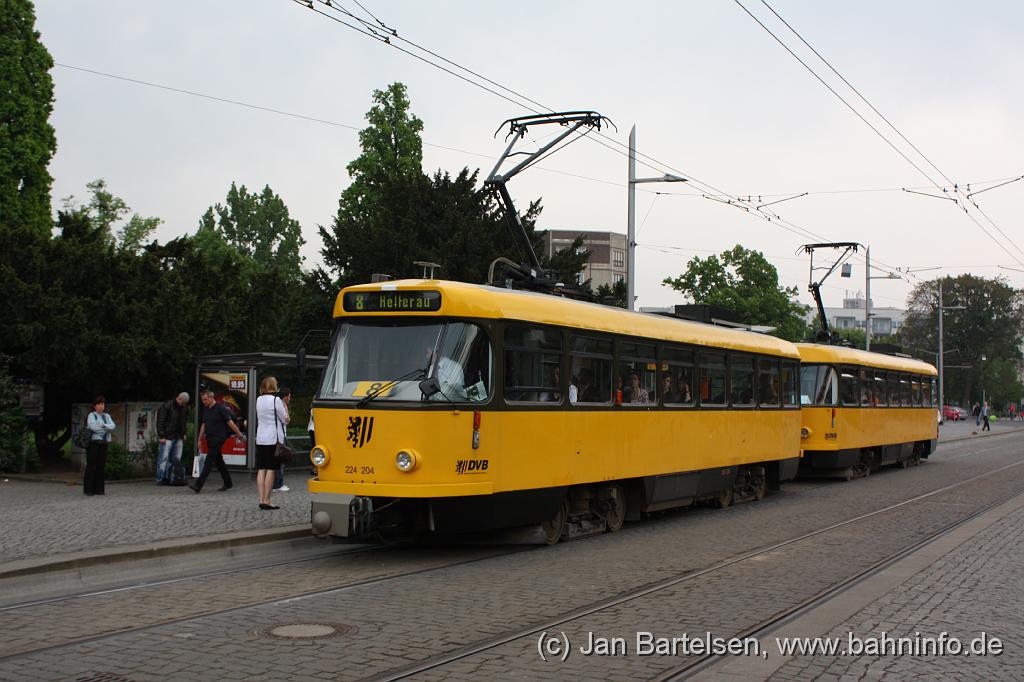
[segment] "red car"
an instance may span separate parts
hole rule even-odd
[[[943,419],[950,421],[960,421],[963,417],[959,408],[947,405],[943,407]]]

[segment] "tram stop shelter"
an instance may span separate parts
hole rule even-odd
[[[327,361],[327,356],[281,353],[254,352],[248,353],[201,356],[197,358],[195,379],[196,425],[197,437],[204,407],[198,398],[201,390],[211,389],[217,402],[221,402],[230,407],[247,439],[232,437],[225,443],[222,452],[228,467],[255,469],[256,400],[260,384],[267,376],[277,377],[279,388],[289,387],[293,392],[289,410],[291,419],[287,430],[289,446],[298,453],[307,452],[311,447],[307,430],[312,399]],[[195,455],[206,454],[206,444],[196,437]],[[306,466],[298,457],[300,466]]]

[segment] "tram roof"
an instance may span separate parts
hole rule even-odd
[[[813,362],[856,365],[896,371],[912,372],[930,375],[937,375],[936,369],[931,365],[925,362],[910,358],[905,358],[845,347],[819,344],[800,343],[796,345],[804,362]]]
[[[438,316],[504,319],[547,324],[735,350],[799,358],[798,350],[791,342],[771,336],[646,313],[632,312],[615,307],[580,301],[546,294],[452,281],[411,279],[350,286],[338,293],[333,316],[344,317],[355,315],[343,310],[343,294],[352,291],[404,291],[427,290],[440,291],[442,295],[440,310],[432,312],[401,312],[401,316],[418,317]],[[395,316],[394,312],[362,312],[357,315],[366,317]]]

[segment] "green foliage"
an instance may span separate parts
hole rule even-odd
[[[110,442],[108,446],[106,462],[105,475],[106,480],[124,480],[130,477],[131,473],[130,464],[130,456],[126,448],[120,443]]]
[[[777,269],[767,261],[761,252],[746,249],[738,245],[718,256],[712,255],[705,259],[695,257],[687,263],[686,271],[678,277],[664,279],[664,284],[692,298],[695,303],[721,306],[734,312],[741,323],[774,326],[776,336],[792,341],[803,341],[807,335],[807,326],[804,320],[805,306],[795,301],[798,291],[796,287],[783,288],[779,285]]]
[[[1006,367],[1019,368],[1021,360],[1021,344],[1024,339],[1024,292],[1009,286],[1003,278],[990,279],[966,274],[942,279],[943,306],[963,306],[963,308],[944,311],[944,348],[946,352],[945,394],[948,401],[954,399],[967,406],[981,400],[983,391],[991,395],[1017,391],[1017,401],[1022,397],[1015,375]],[[936,355],[927,353],[927,349],[937,349],[938,297],[938,280],[919,284],[908,297],[908,314],[898,335],[904,346],[915,350],[926,361],[934,363]],[[956,368],[949,365],[968,366]]]
[[[131,210],[124,200],[114,195],[108,190],[106,180],[98,179],[86,184],[91,194],[88,204],[78,207],[72,195],[63,199],[64,213],[77,214],[89,220],[96,232],[99,241],[105,244],[114,245],[119,249],[134,254],[138,253],[162,220],[155,217],[143,217],[135,213],[125,220]]]
[[[628,289],[626,280],[621,280],[610,286],[605,284],[598,287],[596,294],[599,302],[603,304],[610,305],[623,308],[627,308],[627,301]]]
[[[427,261],[441,264],[438,276],[449,280],[484,282],[491,262],[498,256],[516,256],[515,245],[505,224],[503,214],[488,191],[477,187],[479,172],[464,168],[455,176],[440,170],[430,177],[422,173],[422,121],[411,113],[405,86],[398,82],[373,93],[374,103],[366,117],[370,125],[360,133],[361,155],[347,166],[351,182],[341,195],[338,211],[330,229],[320,227],[323,260],[341,286],[370,280],[373,273],[384,273],[400,278],[421,277],[422,271],[413,261]],[[533,227],[541,209],[539,203],[534,201],[520,218],[537,251],[541,245]]]
[[[0,471],[20,471],[21,467],[24,435],[25,431],[25,420],[18,403],[18,390],[14,381],[8,373],[9,357],[0,354]]]
[[[53,83],[49,72],[53,65],[53,58],[41,42],[39,33],[34,29],[35,19],[33,4],[27,0],[4,0],[0,5],[0,81],[2,92],[0,99],[0,231],[18,227],[45,235],[49,233],[51,221],[50,192],[52,181],[47,168],[56,148],[55,132],[48,120],[53,108]],[[2,280],[7,282],[7,272]]]
[[[987,364],[982,376],[981,387],[985,396],[996,411],[1001,414],[1005,413],[1009,402],[1019,405],[1024,396],[1024,386],[1021,381],[1019,371],[1019,362],[1005,358],[998,358]]]
[[[577,237],[571,245],[555,252],[552,256],[541,259],[543,268],[554,272],[558,280],[569,286],[575,286],[579,276],[585,269],[592,252],[583,248],[584,239],[582,235]]]
[[[239,188],[232,182],[224,204],[219,203],[209,208],[201,219],[197,239],[206,248],[226,247],[242,257],[247,276],[257,276],[270,271],[279,271],[297,279],[301,269],[302,260],[300,249],[305,242],[302,237],[300,224],[290,216],[284,201],[267,186],[258,194],[250,194],[244,185]]]

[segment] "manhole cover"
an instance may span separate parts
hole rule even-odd
[[[355,630],[354,626],[338,623],[290,623],[267,628],[259,632],[264,636],[277,639],[295,640],[330,638],[348,634]]]

